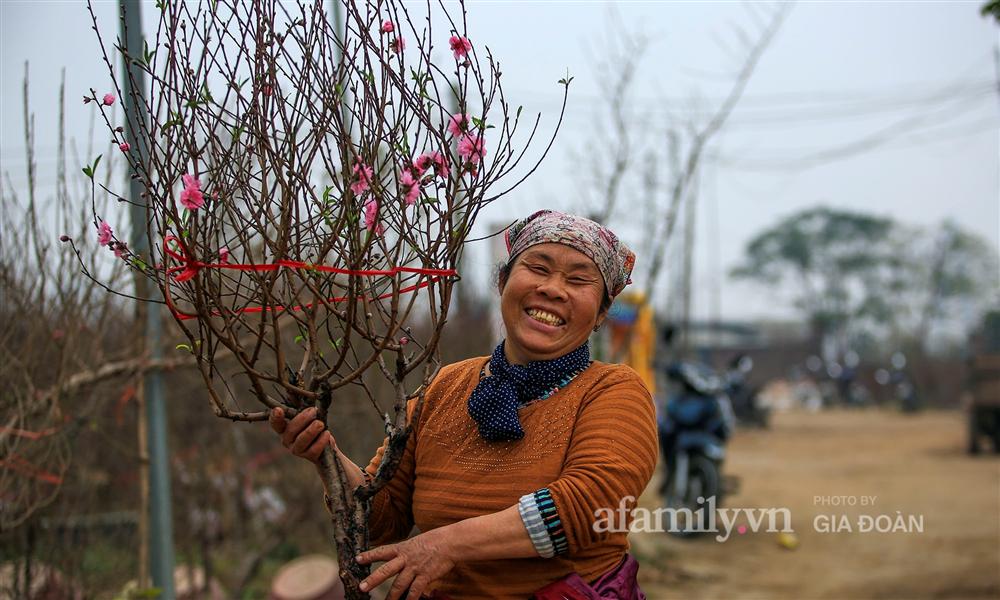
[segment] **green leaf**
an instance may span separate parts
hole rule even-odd
[[[96,170],[99,163],[102,158],[103,155],[98,155],[93,164],[91,170],[92,173],[96,173]]]
[[[303,342],[305,338],[304,337],[303,335],[298,335],[294,338],[293,342],[297,344]]]
[[[82,171],[88,178],[93,179],[93,172],[89,165],[81,169]]]
[[[175,349],[180,350],[185,350],[193,353],[193,350],[191,346],[187,344],[177,344],[175,348]]]
[[[143,64],[147,67],[151,67],[152,61],[155,58],[156,50],[150,51],[147,40],[143,39],[143,50],[141,62]]]
[[[322,195],[324,205],[328,205],[330,202],[330,194],[334,187],[332,186],[326,186]]]
[[[523,106],[518,106],[516,113],[515,119],[519,119],[523,109]]]

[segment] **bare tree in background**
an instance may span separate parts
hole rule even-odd
[[[126,378],[151,367],[136,351],[124,302],[74,275],[81,264],[87,272],[100,273],[109,286],[123,285],[127,280],[126,265],[105,260],[95,248],[83,248],[75,255],[57,251],[59,232],[87,235],[86,220],[91,208],[83,200],[91,193],[82,176],[74,177],[67,170],[67,152],[78,153],[65,139],[64,86],[60,86],[54,197],[39,198],[35,151],[34,116],[29,107],[29,78],[26,64],[23,85],[23,110],[26,174],[26,186],[22,197],[6,171],[0,197],[0,381],[4,381],[0,402],[0,533],[11,531],[57,497],[72,455],[70,442],[83,419],[106,404],[95,392],[95,386],[108,381]],[[111,216],[123,213],[117,203],[102,197],[96,206]],[[185,361],[174,359],[157,366],[175,366]],[[108,167],[104,183],[108,183],[115,168]]]
[[[519,132],[521,110],[512,111],[501,90],[499,66],[487,50],[468,41],[463,4],[455,20],[442,2],[416,17],[402,1],[343,2],[343,37],[318,2],[298,7],[270,2],[162,3],[155,42],[129,61],[152,82],[135,100],[146,118],[133,120],[133,138],[126,138],[107,110],[125,88],[115,76],[113,55],[125,51],[120,41],[110,48],[94,23],[116,91],[103,97],[94,89],[86,99],[97,107],[144,191],[151,256],[139,256],[115,235],[107,217],[95,209],[91,220],[102,242],[157,286],[198,365],[214,414],[235,421],[265,421],[269,409],[281,406],[289,417],[307,407],[316,406],[323,420],[335,398],[363,394],[382,418],[388,445],[376,475],[352,494],[331,449],[323,454],[321,473],[334,526],[342,577],[350,598],[367,597],[356,587],[369,571],[351,559],[368,546],[367,519],[371,498],[391,479],[409,434],[406,405],[415,398],[417,408],[439,366],[438,347],[457,279],[455,269],[471,227],[483,207],[507,193],[538,166],[535,162],[519,180],[514,174],[538,130],[540,115],[527,132]],[[377,371],[393,388],[392,402],[378,401],[364,373]],[[222,370],[217,359],[222,351],[235,358],[237,368]],[[446,43],[451,47],[442,61],[431,49]],[[249,410],[243,402],[253,396],[265,410]],[[281,334],[286,323],[299,334],[291,341]],[[448,23],[440,29],[431,22],[440,18]],[[457,114],[446,108],[457,97]],[[506,177],[515,180],[497,191]]]
[[[616,218],[622,184],[632,170],[642,170],[635,179],[642,185],[637,195],[644,200],[642,239],[637,247],[643,260],[636,265],[644,273],[646,298],[654,298],[682,205],[686,201],[693,204],[696,200],[697,178],[705,151],[717,136],[738,104],[760,60],[791,9],[788,3],[759,4],[747,3],[745,9],[751,24],[750,31],[733,24],[736,47],[724,49],[739,63],[728,91],[719,105],[704,113],[705,117],[669,118],[663,133],[650,136],[651,142],[645,142],[648,131],[654,128],[646,118],[636,118],[630,103],[630,91],[636,80],[637,65],[648,48],[648,39],[640,33],[625,29],[614,19],[610,19],[609,49],[600,54],[608,56],[608,64],[599,67],[604,80],[612,82],[605,97],[607,112],[597,130],[591,154],[597,157],[591,170],[595,174],[592,188],[602,191],[597,206],[591,213],[604,221]],[[693,236],[686,236],[684,255],[692,253]],[[597,148],[604,148],[603,153],[595,154]]]

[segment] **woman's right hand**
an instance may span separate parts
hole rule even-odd
[[[283,409],[279,407],[270,410],[269,421],[274,431],[280,435],[282,444],[295,455],[317,464],[322,451],[329,446],[336,450],[336,444],[332,435],[326,428],[323,422],[316,418],[318,409],[311,407],[303,410],[288,422],[285,417]]]

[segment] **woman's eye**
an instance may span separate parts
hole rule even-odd
[[[538,265],[529,265],[529,267],[528,268],[534,272],[539,273],[545,273],[546,269],[542,266]]]
[[[586,285],[592,283],[591,280],[586,279],[582,278],[572,278],[569,280],[571,284],[576,285]]]

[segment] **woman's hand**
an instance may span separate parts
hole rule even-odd
[[[317,410],[314,406],[301,411],[290,421],[286,421],[282,408],[273,408],[270,413],[269,421],[274,431],[281,435],[282,444],[297,456],[307,459],[314,463],[318,463],[319,458],[324,449],[330,446],[336,450],[336,444],[332,435],[326,428],[323,422],[316,418]]]
[[[418,600],[432,583],[445,575],[455,567],[456,560],[453,555],[448,526],[420,534],[403,542],[382,546],[359,554],[357,558],[359,563],[364,564],[380,561],[387,561],[375,570],[361,584],[361,591],[369,591],[391,577],[396,576],[385,600],[397,600],[405,596],[406,600]]]

